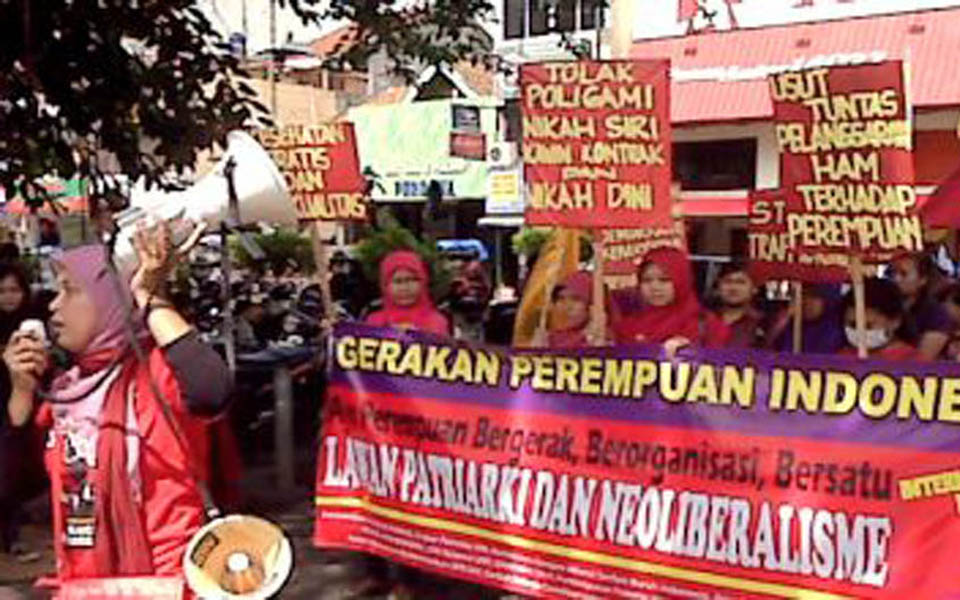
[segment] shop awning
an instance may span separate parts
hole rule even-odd
[[[923,109],[960,105],[960,78],[950,75],[953,60],[960,54],[960,9],[954,8],[885,16],[718,32],[635,42],[631,53],[634,58],[670,58],[672,63],[671,113],[673,123],[689,123],[768,119],[772,112],[765,76],[772,70],[785,66],[814,66],[826,64],[851,64],[909,57],[914,105]]]

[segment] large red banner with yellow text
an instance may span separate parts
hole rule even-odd
[[[301,221],[366,221],[370,216],[365,192],[367,184],[360,170],[354,127],[352,123],[336,122],[313,125],[290,125],[277,130],[264,130],[257,133],[259,139],[277,164],[283,175]]]
[[[669,114],[669,60],[644,60],[639,61],[590,61],[525,64],[519,69],[522,92],[523,136],[522,148],[527,195],[525,219],[528,224],[586,228],[670,227],[671,129]]]
[[[318,457],[315,544],[366,551],[420,568],[537,597],[609,598],[960,598],[955,559],[960,548],[960,377],[952,365],[870,362],[847,358],[699,350],[668,361],[657,347],[636,346],[560,353],[512,352],[356,325],[339,325],[332,340],[331,369]]]
[[[800,251],[819,253],[854,253],[871,262],[885,261],[897,253],[922,250],[922,230],[917,208],[912,155],[912,122],[905,90],[903,65],[899,60],[885,63],[821,68],[772,74],[769,81],[774,110],[776,136],[780,154],[781,185],[791,208],[785,219],[792,246]]]

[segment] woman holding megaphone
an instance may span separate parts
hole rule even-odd
[[[13,381],[9,412],[23,422],[35,411],[37,423],[49,430],[45,461],[50,476],[59,580],[136,575],[180,576],[184,550],[193,533],[205,523],[204,481],[207,474],[207,419],[224,409],[231,387],[230,373],[216,352],[203,344],[165,296],[165,282],[177,257],[166,224],[135,233],[139,266],[129,282],[117,278],[104,245],[89,245],[65,251],[56,262],[59,291],[51,306],[51,337],[70,357],[70,365],[50,371],[50,356],[41,332],[17,331],[2,356]]]

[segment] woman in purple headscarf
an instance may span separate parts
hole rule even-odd
[[[8,415],[13,427],[28,422],[37,400],[43,400],[35,420],[50,431],[45,464],[50,475],[59,580],[133,575],[180,576],[184,546],[205,520],[201,481],[207,480],[207,420],[224,406],[230,387],[229,373],[217,354],[199,342],[192,329],[166,298],[164,283],[176,258],[167,228],[161,226],[135,235],[140,267],[128,283],[117,278],[109,266],[106,248],[95,244],[66,251],[56,264],[59,292],[51,306],[51,328],[55,343],[70,354],[73,366],[53,373],[48,391],[39,390],[50,365],[44,342],[21,332],[15,333],[3,356],[13,384]]]

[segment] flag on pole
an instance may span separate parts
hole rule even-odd
[[[943,180],[921,209],[921,217],[924,225],[932,227],[940,227],[955,228],[960,227],[960,165],[956,170]]]
[[[530,347],[536,331],[542,320],[542,312],[550,305],[550,298],[553,288],[578,268],[580,257],[580,231],[571,229],[557,228],[542,248],[525,286],[515,322],[513,341],[514,347]]]

